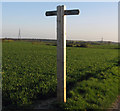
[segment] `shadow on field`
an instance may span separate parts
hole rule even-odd
[[[110,66],[104,69],[98,70],[94,72],[90,71],[93,73],[86,72],[86,73],[83,74],[85,75],[80,75],[80,74],[75,77],[72,81],[67,82],[67,97],[70,97],[69,91],[72,89],[74,89],[74,88],[77,84],[77,82],[81,82],[85,80],[87,81],[88,80],[92,77],[95,78],[104,79],[104,77],[102,78],[99,77],[98,73],[101,73],[107,71],[107,70],[112,68],[113,67],[117,65],[118,64],[113,64],[110,68]],[[82,70],[81,71],[87,70],[86,71],[90,70],[91,67],[88,67]]]

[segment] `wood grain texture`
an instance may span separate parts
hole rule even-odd
[[[66,6],[62,5],[63,6],[57,6],[57,11],[48,11],[44,14],[47,16],[57,16],[57,98],[58,102],[66,102],[66,15],[77,15],[81,12],[77,9],[71,10],[66,10]]]
[[[66,18],[64,14],[64,12],[65,6],[58,6],[57,9],[57,82],[58,80],[57,87],[57,96],[58,102],[66,102]]]

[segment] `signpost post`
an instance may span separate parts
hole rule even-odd
[[[58,102],[66,102],[66,15],[77,15],[79,14],[79,10],[66,10],[66,8],[63,4],[62,6],[57,6],[57,11],[48,11],[46,12],[46,16],[57,16],[57,98]]]

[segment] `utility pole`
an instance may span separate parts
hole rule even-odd
[[[19,41],[21,38],[21,32],[19,27],[18,39]]]

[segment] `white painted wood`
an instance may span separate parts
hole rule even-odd
[[[66,8],[64,5],[62,6],[58,6],[57,9],[57,82],[58,80],[57,85],[57,96],[58,102],[66,102],[66,16],[64,15],[64,11]]]

